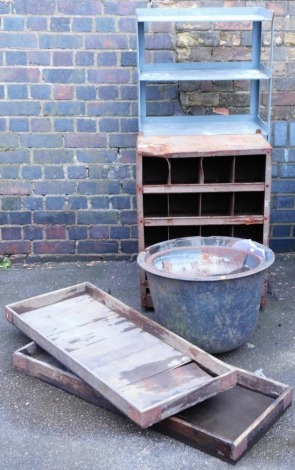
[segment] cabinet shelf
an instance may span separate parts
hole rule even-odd
[[[219,216],[213,215],[207,216],[203,216],[169,217],[147,217],[142,220],[146,226],[189,226],[194,225],[198,226],[205,225],[210,225],[214,226],[218,225],[257,224],[263,224],[265,220],[262,215],[257,215],[250,214],[246,215],[226,216]]]
[[[265,189],[265,183],[221,183],[219,184],[214,184],[210,185],[206,184],[192,184],[154,185],[145,185],[142,190],[144,194],[165,194],[186,193],[190,193],[194,194],[199,193],[207,193],[208,191],[219,192],[263,192]]]
[[[223,116],[219,115],[203,116],[196,116],[183,115],[179,116],[155,117],[142,117],[141,122],[141,132],[146,136],[157,136],[178,135],[182,136],[197,135],[215,135],[248,134],[254,134],[260,131],[264,136],[268,136],[268,126],[257,116],[253,115],[231,115]]]
[[[173,63],[163,64],[159,63],[155,64],[145,64],[139,72],[139,80],[142,82],[149,82],[153,83],[157,82],[190,81],[204,81],[249,80],[270,80],[271,76],[271,72],[269,68],[262,65],[260,68],[256,68],[251,62],[213,63],[199,63]]]

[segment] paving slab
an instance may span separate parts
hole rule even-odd
[[[5,320],[2,314],[0,320],[0,388],[1,392],[0,415],[0,468],[4,470],[70,470],[74,469],[109,470],[151,470],[157,468],[165,470],[200,469],[216,470],[231,469],[231,465],[156,432],[151,429],[143,430],[125,418],[113,414],[14,370],[12,364],[12,352],[29,342],[28,338]],[[290,385],[295,388],[295,325],[294,312],[295,290],[295,255],[278,255],[269,275],[269,289],[266,308],[260,312],[258,324],[249,342],[235,351],[217,356],[222,360],[234,365]],[[140,311],[140,301],[138,267],[135,262],[118,262],[64,263],[16,266],[0,271],[0,305],[2,313],[5,305],[34,296],[86,281],[90,282]],[[294,404],[234,467],[240,469],[293,470],[295,465],[295,409]],[[145,312],[152,318],[152,312]]]

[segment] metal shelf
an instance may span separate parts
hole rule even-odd
[[[166,8],[168,9],[150,8],[136,9],[137,20],[140,22],[189,22],[193,21],[200,22],[216,22],[225,21],[229,22],[246,21],[271,21],[273,18],[273,12],[265,8],[259,7],[247,7],[243,8],[239,7],[234,8],[195,8],[191,9],[181,8]]]
[[[139,80],[147,82],[158,82],[183,81],[187,80],[191,81],[198,80],[196,81],[213,80],[217,81],[224,80],[270,80],[271,76],[270,70],[266,67],[256,68],[250,62],[244,63],[238,63],[219,63],[218,65],[214,63],[193,63],[145,64],[143,68],[139,73]]]
[[[245,115],[232,115],[222,116],[218,115],[206,116],[186,116],[145,117],[141,120],[141,131],[145,136],[174,135],[205,135],[254,134],[260,131],[265,137],[268,133],[266,124],[257,116]]]

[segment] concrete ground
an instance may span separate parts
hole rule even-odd
[[[0,464],[0,470],[72,470],[76,469],[131,470],[194,470],[220,470],[232,468],[231,465],[151,430],[142,430],[126,419],[94,406],[42,382],[17,372],[13,369],[11,357],[14,351],[30,341],[1,315],[0,322]],[[288,384],[295,388],[295,327],[294,310],[295,288],[295,255],[279,255],[271,269],[269,277],[269,291],[266,308],[260,314],[258,325],[249,343],[232,352],[219,356],[222,360],[253,372],[257,371],[272,379]],[[44,293],[86,281],[93,283],[104,290],[110,289],[112,295],[140,310],[138,271],[136,263],[119,262],[95,263],[48,264],[23,267],[13,267],[0,271],[0,305],[2,313],[5,305]],[[269,470],[290,470],[295,468],[295,405],[293,405],[234,467],[240,470],[264,469]]]

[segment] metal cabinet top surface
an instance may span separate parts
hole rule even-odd
[[[224,8],[220,8],[148,8],[136,9],[137,18],[139,22],[186,22],[199,21],[197,22],[212,21],[216,22],[223,21],[228,21],[232,22],[239,21],[273,21],[273,13],[271,10],[261,7],[238,7]]]

